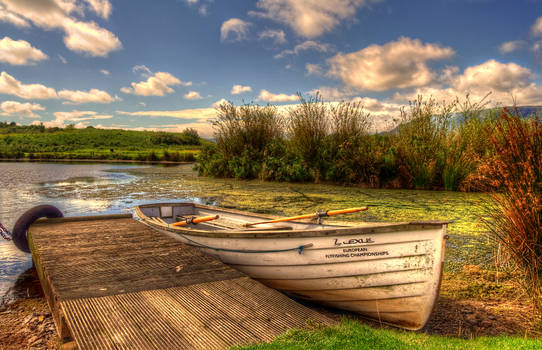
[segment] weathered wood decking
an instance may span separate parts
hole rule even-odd
[[[227,348],[232,345],[268,341],[290,328],[304,327],[309,319],[319,323],[332,324],[330,319],[295,302],[277,291],[268,288],[196,249],[157,232],[125,215],[116,215],[42,220],[32,225],[29,231],[29,241],[36,267],[59,333],[63,342],[74,341],[79,349],[200,349]]]

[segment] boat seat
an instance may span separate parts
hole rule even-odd
[[[168,225],[168,223],[164,221],[161,217],[150,217],[149,219],[156,222],[166,225]]]

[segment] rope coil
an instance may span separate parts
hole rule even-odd
[[[0,225],[0,234],[4,240],[11,241],[12,239],[12,235],[10,231],[6,228],[5,227],[1,222]]]

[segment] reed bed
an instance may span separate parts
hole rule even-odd
[[[256,178],[267,180],[297,182],[328,182],[359,185],[374,188],[401,188],[463,190],[472,189],[463,184],[468,176],[476,170],[478,164],[493,151],[485,138],[490,134],[497,115],[495,111],[486,110],[484,101],[472,102],[468,96],[462,101],[439,102],[432,98],[419,97],[402,110],[400,125],[387,133],[371,134],[372,118],[360,102],[325,103],[319,95],[305,99],[300,95],[300,104],[282,113],[276,106],[260,106],[251,104],[241,106],[225,103],[217,109],[217,119],[213,122],[217,143],[206,148],[199,158],[199,175],[219,177]]]

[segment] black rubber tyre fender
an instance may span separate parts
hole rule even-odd
[[[57,208],[51,205],[40,205],[26,211],[17,221],[14,226],[12,233],[12,239],[17,248],[24,252],[30,253],[27,236],[27,231],[31,224],[40,218],[44,217],[49,218],[56,218],[63,217],[63,213]]]

